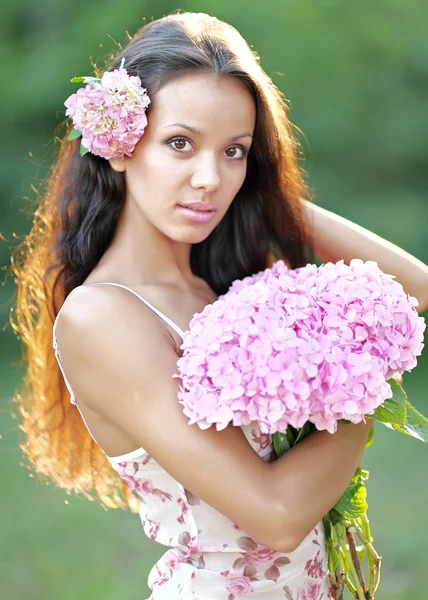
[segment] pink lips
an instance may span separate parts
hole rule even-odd
[[[214,217],[216,213],[216,209],[214,205],[210,204],[198,203],[194,203],[186,205],[177,205],[178,210],[185,216],[190,220],[197,222],[204,223],[209,222]]]

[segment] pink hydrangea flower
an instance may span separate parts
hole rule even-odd
[[[129,76],[125,68],[120,68],[111,72],[105,72],[101,79],[89,77],[83,79],[88,84],[73,94],[65,101],[66,115],[72,119],[75,129],[82,134],[81,145],[92,153],[107,159],[116,158],[130,157],[136,145],[144,133],[147,123],[146,110],[150,101],[145,89],[141,85],[141,79],[137,76]]]
[[[392,393],[388,380],[394,372],[410,371],[416,364],[416,357],[422,352],[425,321],[416,313],[417,300],[405,294],[402,286],[380,270],[377,264],[354,259],[349,266],[341,261],[320,266],[310,265],[291,271],[280,261],[271,268],[239,282],[234,282],[227,294],[194,316],[184,337],[178,368],[182,383],[178,397],[190,424],[197,423],[203,429],[215,424],[218,431],[229,425],[243,426],[258,420],[262,433],[285,432],[289,424],[299,430],[307,421],[314,423],[317,428],[335,432],[338,420],[345,419],[357,423],[376,410]]]

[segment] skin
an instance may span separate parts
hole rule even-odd
[[[204,73],[193,73],[169,83],[154,96],[146,132],[130,159],[109,161],[113,169],[125,172],[128,190],[123,213],[113,243],[86,281],[69,295],[57,322],[57,339],[65,372],[90,431],[108,456],[117,456],[142,447],[169,473],[186,488],[223,514],[259,543],[284,552],[293,551],[342,495],[354,473],[361,457],[371,424],[340,426],[336,434],[317,432],[272,464],[264,461],[252,449],[240,428],[230,426],[218,433],[214,428],[202,431],[197,425],[189,426],[177,399],[179,381],[174,377],[181,338],[137,298],[121,288],[91,284],[106,281],[121,283],[136,290],[186,331],[193,314],[217,298],[209,286],[191,273],[189,261],[191,245],[205,239],[224,215],[244,180],[247,166],[237,145],[249,150],[256,117],[254,103],[249,93],[237,80]],[[176,208],[177,202],[211,202],[217,209],[216,218],[205,224],[188,221]],[[190,141],[176,143],[177,152],[171,149],[171,140],[187,136]],[[199,134],[172,124],[177,122],[198,129]]]

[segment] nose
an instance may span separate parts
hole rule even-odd
[[[196,162],[197,166],[192,175],[191,180],[191,184],[194,189],[204,189],[208,192],[214,192],[220,187],[220,177],[218,165],[216,159],[212,156],[207,155]]]

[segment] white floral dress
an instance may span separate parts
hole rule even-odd
[[[149,600],[234,600],[243,596],[256,600],[329,600],[331,596],[328,583],[326,551],[323,526],[320,522],[293,553],[284,554],[259,544],[232,522],[201,499],[195,496],[167,473],[144,449],[140,448],[128,454],[116,457],[108,457],[111,464],[141,502],[140,517],[146,535],[151,539],[169,548],[149,572],[148,585],[152,592]],[[271,436],[261,433],[255,421],[242,429],[250,445],[259,456],[268,461],[273,450]],[[137,296],[181,335],[183,331],[140,296]],[[54,346],[59,364],[71,396],[71,402],[76,403],[73,393],[62,369],[55,336],[55,322],[54,327]],[[132,289],[125,288],[137,295]]]

